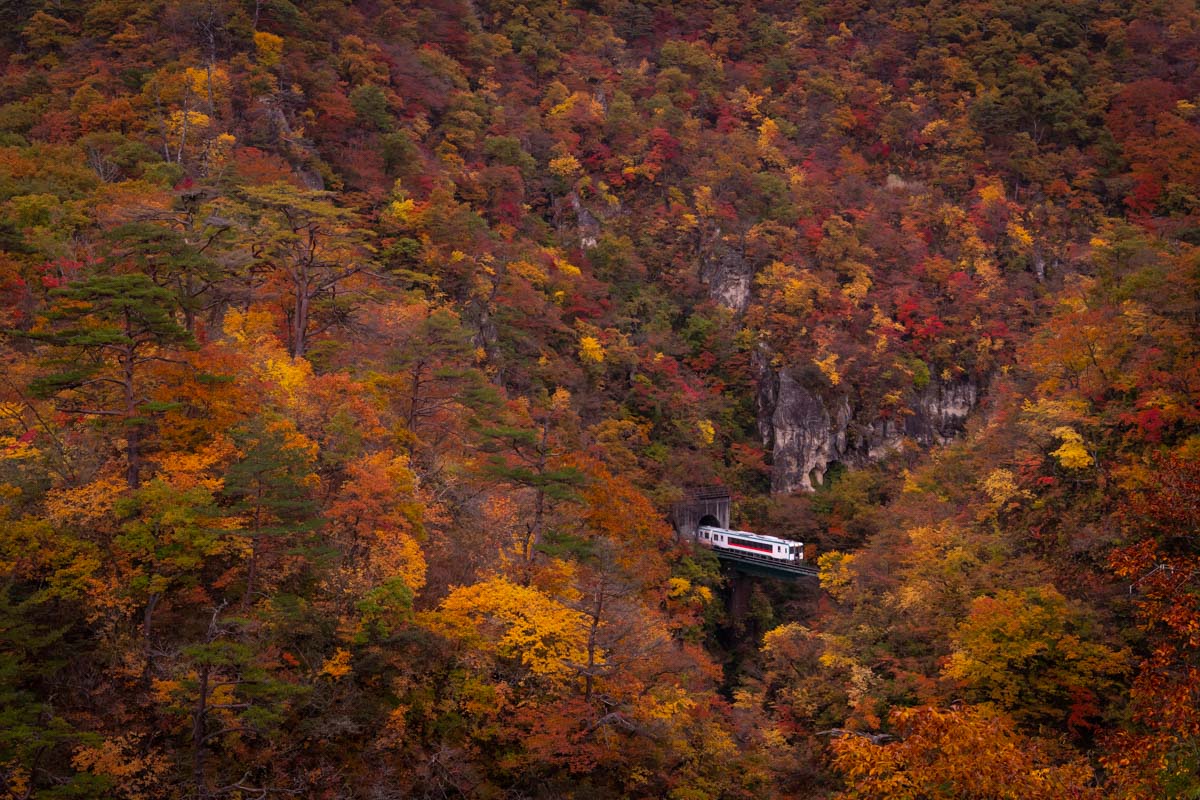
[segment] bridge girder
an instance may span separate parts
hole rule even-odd
[[[790,580],[798,580],[804,578],[815,578],[819,576],[819,571],[817,567],[805,564],[793,566],[773,563],[761,559],[744,558],[737,554],[713,549],[714,553],[721,561],[737,571],[756,576],[778,578]]]

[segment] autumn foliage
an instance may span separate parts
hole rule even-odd
[[[1200,13],[1185,3],[834,0],[826,3],[445,0],[35,0],[0,4],[0,799],[23,798],[824,798],[1195,797],[1200,790],[1200,426]],[[791,583],[742,577],[671,530],[666,511],[692,486],[728,487],[736,526],[805,541],[820,581]],[[956,439],[921,432],[950,391],[971,390],[966,428]],[[832,456],[788,494],[773,477],[800,441]],[[767,389],[783,374],[811,400],[803,419],[786,418]]]

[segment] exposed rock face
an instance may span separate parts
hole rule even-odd
[[[758,399],[760,436],[773,455],[772,488],[773,493],[786,493],[800,489],[812,491],[821,483],[828,464],[842,459],[847,447],[847,428],[851,418],[849,403],[844,399],[834,405],[832,413],[823,400],[800,384],[788,369],[770,370],[761,383]]]
[[[257,98],[258,111],[267,118],[271,133],[277,145],[296,169],[299,177],[305,188],[322,191],[326,188],[324,179],[314,165],[319,164],[320,158],[315,148],[310,143],[295,134],[280,103],[272,95],[264,95]]]
[[[969,414],[978,401],[979,387],[971,380],[962,380],[946,383],[934,380],[910,400],[909,413],[899,419],[878,419],[865,427],[859,449],[861,455],[866,462],[876,461],[899,449],[906,438],[926,447],[947,443],[961,432]]]
[[[601,230],[599,220],[583,204],[578,194],[574,191],[569,193],[568,198],[576,217],[576,222],[581,248],[585,250],[591,249],[597,245]]]
[[[907,439],[926,447],[945,443],[960,433],[969,414],[978,401],[979,389],[974,381],[933,382],[911,396],[908,414],[899,418],[863,420],[845,396],[830,400],[807,387],[788,368],[776,369],[763,364],[760,368],[759,390],[757,395],[759,432],[764,444],[772,453],[772,492],[787,493],[799,490],[812,491],[824,481],[825,472],[833,461],[860,467],[898,450]]]
[[[752,281],[755,271],[754,265],[742,252],[723,242],[719,242],[714,248],[713,255],[702,264],[700,278],[708,287],[710,297],[716,302],[736,312],[744,312],[749,303]]]

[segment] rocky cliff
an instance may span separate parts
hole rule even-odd
[[[969,414],[978,401],[980,389],[975,381],[966,379],[949,382],[934,380],[922,389],[911,392],[905,413],[895,417],[870,419],[861,409],[854,408],[847,396],[827,396],[809,385],[792,369],[771,367],[762,363],[757,398],[759,432],[765,447],[772,453],[772,492],[789,493],[797,490],[812,491],[823,482],[829,465],[836,462],[852,466],[861,466],[878,460],[900,448],[907,439],[926,447],[946,443],[961,432]]]
[[[758,266],[744,251],[723,241],[719,241],[714,246],[711,253],[700,262],[700,278],[707,287],[710,297],[716,302],[738,313],[745,311],[750,301],[752,282]]]

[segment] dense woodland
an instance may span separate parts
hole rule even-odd
[[[681,0],[0,0],[0,798],[222,798],[1179,798],[1200,796],[1200,14],[1189,0]],[[925,387],[962,380],[980,388],[963,433],[939,447],[904,439],[856,464],[835,464],[806,491],[771,491],[778,454],[761,434],[760,382],[784,368],[825,404],[848,403],[859,420],[906,420]],[[700,484],[731,489],[736,526],[806,542],[820,582],[756,581],[747,614],[729,615],[729,573],[667,524],[669,505]]]

